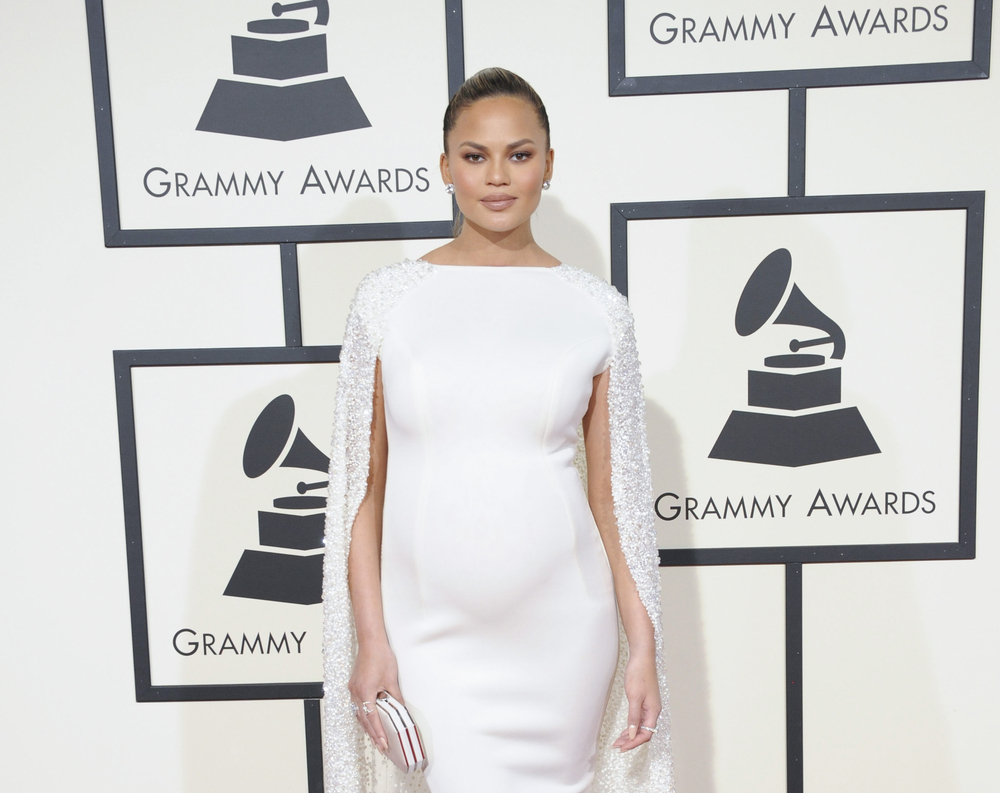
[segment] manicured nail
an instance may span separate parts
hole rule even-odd
[[[629,726],[629,741],[634,740],[637,732],[637,725],[631,724]]]

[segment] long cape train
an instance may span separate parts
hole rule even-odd
[[[406,260],[377,269],[362,280],[351,304],[341,352],[330,462],[329,496],[325,527],[324,582],[324,760],[327,793],[369,793],[389,787],[397,791],[426,791],[421,774],[402,775],[375,750],[351,712],[348,682],[353,668],[356,638],[347,580],[347,566],[351,529],[367,487],[375,366],[387,318],[393,306],[406,291],[433,273],[435,268],[421,260]],[[626,299],[606,282],[582,270],[561,263],[554,271],[590,295],[604,311],[613,338],[608,396],[610,423],[611,473],[614,510],[624,556],[654,628],[657,670],[663,709],[651,741],[625,754],[610,746],[627,724],[628,705],[622,684],[629,651],[621,625],[618,663],[601,727],[592,793],[672,793],[673,778],[661,618],[659,565],[646,434],[645,409],[632,317]]]

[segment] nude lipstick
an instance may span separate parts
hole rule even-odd
[[[516,200],[516,198],[507,194],[499,193],[487,195],[479,201],[488,208],[494,211],[501,211],[510,207]]]

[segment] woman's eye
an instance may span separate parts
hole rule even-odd
[[[484,157],[480,154],[476,153],[469,153],[465,155],[465,159],[470,162],[474,162],[475,163],[484,161]]]
[[[522,162],[528,160],[531,156],[531,152],[517,152],[512,155],[513,159],[518,162]]]

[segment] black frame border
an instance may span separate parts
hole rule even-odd
[[[975,558],[980,337],[985,195],[983,191],[787,197],[623,203],[611,204],[611,282],[623,295],[628,296],[628,267],[627,224],[632,221],[668,219],[807,214],[858,213],[964,209],[966,213],[965,264],[964,279],[958,521],[958,541],[943,543],[921,543],[670,549],[660,549],[660,566],[677,566],[968,559]]]
[[[94,102],[103,228],[106,247],[273,244],[278,243],[363,241],[452,237],[454,221],[454,202],[452,219],[429,221],[285,226],[269,226],[157,229],[122,229],[119,202],[103,0],[85,0]],[[462,0],[444,0],[446,34],[448,90],[450,97],[464,81],[464,33]]]
[[[307,726],[310,712],[308,702],[323,697],[322,682],[250,684],[152,685],[151,677],[138,470],[131,370],[135,367],[150,367],[308,363],[339,363],[341,346],[190,349],[118,350],[113,352],[114,360],[122,480],[127,564],[136,702],[298,699],[306,700]],[[307,738],[317,736],[316,727],[307,727]]]
[[[625,0],[608,0],[608,56],[609,96],[619,96],[828,87],[981,79],[989,78],[992,11],[992,0],[976,0],[973,24],[972,56],[970,61],[810,69],[643,76],[628,77],[626,73]]]

